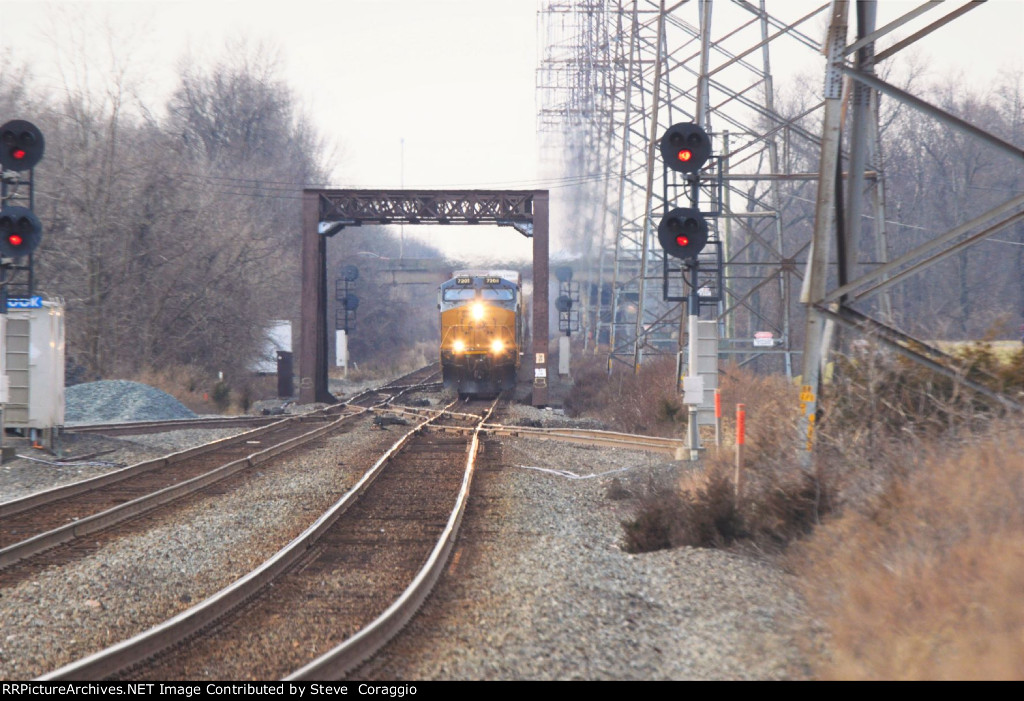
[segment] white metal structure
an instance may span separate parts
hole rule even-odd
[[[4,423],[6,428],[51,432],[64,425],[65,397],[64,373],[65,363],[65,318],[63,302],[43,300],[38,308],[9,309],[4,337],[4,358],[9,388],[8,399],[4,407]]]

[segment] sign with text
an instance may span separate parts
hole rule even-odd
[[[8,298],[7,303],[7,309],[34,309],[43,307],[43,301],[41,296],[31,296],[33,297],[21,298]]]

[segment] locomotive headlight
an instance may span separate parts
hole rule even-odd
[[[500,339],[496,338],[491,343],[491,351],[496,354],[500,353],[504,350],[505,346],[504,342]]]
[[[453,344],[453,350],[457,353],[462,353],[465,349],[465,344],[463,340],[455,340]]]
[[[483,304],[478,302],[473,304],[471,308],[471,315],[474,320],[479,321],[483,319],[485,312],[485,308]]]

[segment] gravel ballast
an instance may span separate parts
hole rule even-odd
[[[781,572],[761,560],[720,551],[688,548],[633,555],[621,550],[621,521],[634,515],[635,500],[608,497],[613,478],[635,495],[651,479],[670,479],[688,465],[648,454],[543,441],[491,439],[489,456],[478,474],[458,548],[437,590],[403,636],[354,673],[354,678],[370,680],[567,680],[590,679],[648,680],[797,679],[805,675],[793,621],[800,619],[800,602]],[[578,479],[530,468],[542,468],[598,477]]]

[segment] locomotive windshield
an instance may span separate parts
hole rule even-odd
[[[471,300],[475,298],[476,291],[471,287],[469,288],[451,288],[443,290],[443,297],[444,301],[460,301]]]
[[[466,286],[460,280],[460,285],[442,289],[442,300],[446,302],[455,302],[470,301],[476,299],[481,299],[485,301],[510,302],[516,300],[516,291],[512,286],[497,287],[485,286],[481,288]]]

